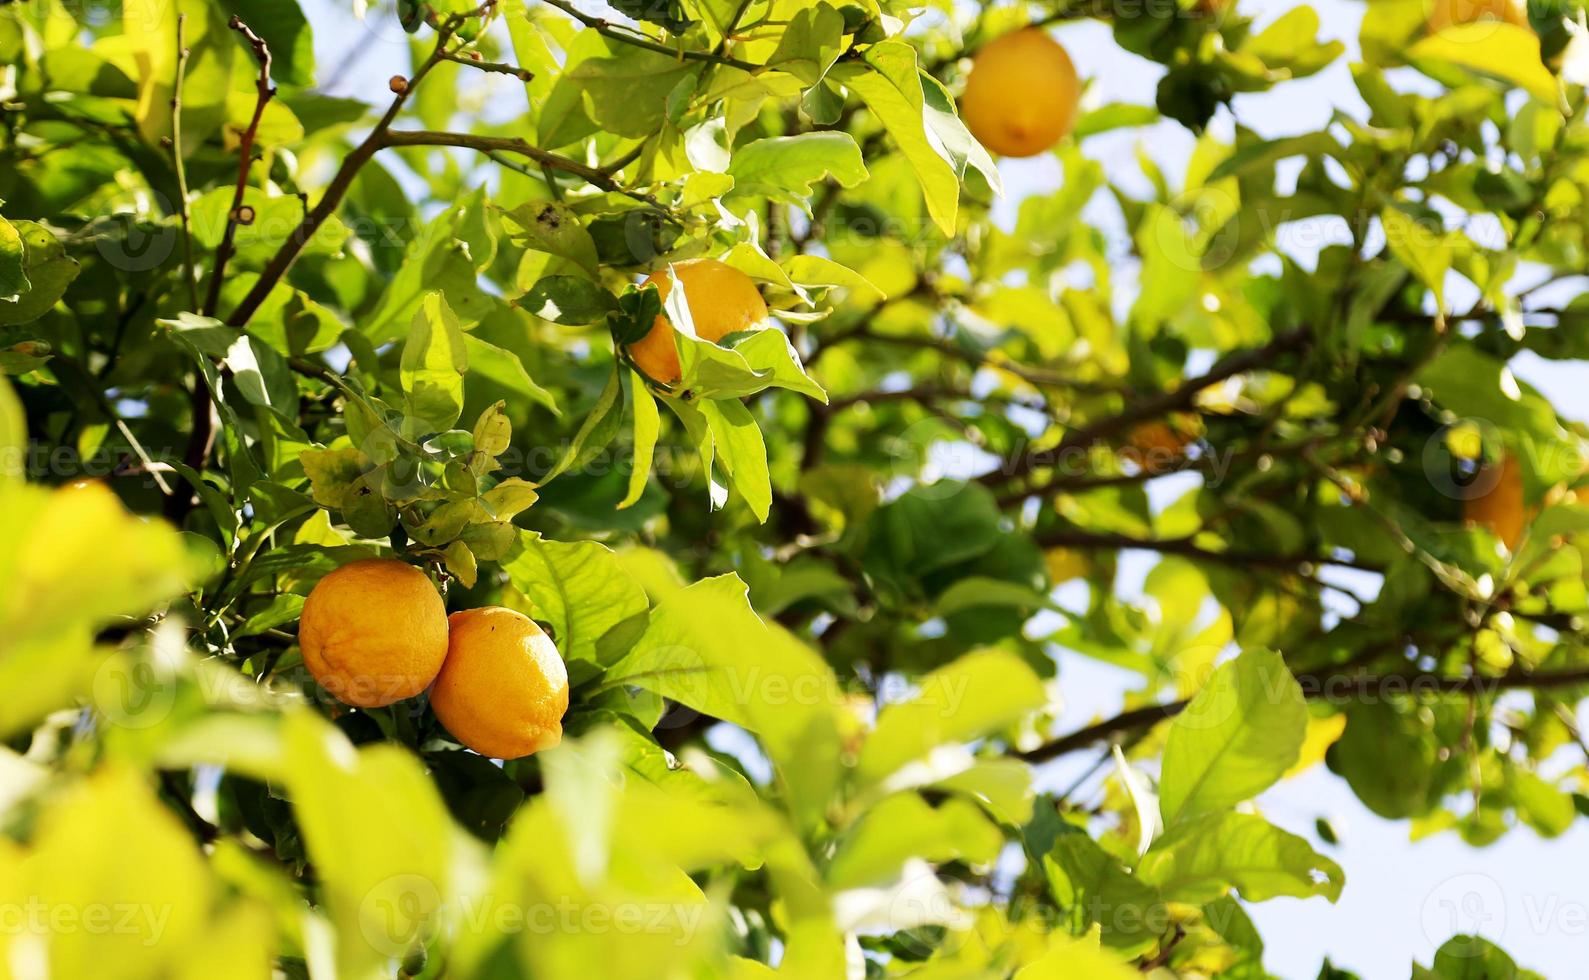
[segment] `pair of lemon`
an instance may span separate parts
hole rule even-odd
[[[378,708],[431,689],[430,701],[438,719],[463,744],[485,756],[511,760],[558,744],[569,699],[567,669],[551,638],[531,618],[505,607],[486,607],[447,614],[441,596],[423,572],[399,560],[372,558],[346,564],[320,579],[306,601],[300,618],[299,639],[305,664],[320,685],[344,704]]]

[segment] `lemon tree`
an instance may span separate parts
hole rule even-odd
[[[1480,848],[1510,834],[1558,838],[1589,810],[1579,706],[1589,687],[1585,425],[1519,374],[1589,359],[1585,304],[1589,49],[1581,3],[1369,0],[1350,54],[1306,4],[1254,20],[1239,2],[800,0],[407,0],[348,8],[285,0],[0,1],[0,943],[0,972],[21,977],[1267,977],[1265,944],[1248,910],[1283,897],[1322,911],[1354,887],[1331,822],[1289,779],[1322,768],[1379,817]],[[1408,968],[1418,978],[1535,976],[1456,920]],[[1247,95],[1318,99],[1306,80],[1327,69],[1361,101],[1279,134],[1250,125]],[[1141,105],[1100,99],[1075,45],[1107,43],[1157,87]],[[1121,680],[1103,712],[1072,670],[1085,657]],[[1187,135],[1189,156],[1159,153],[1169,132]]]

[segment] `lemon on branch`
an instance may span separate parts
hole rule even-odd
[[[672,272],[683,287],[696,337],[715,343],[731,333],[759,329],[767,325],[768,309],[754,282],[742,272],[718,260],[703,258],[672,263]],[[674,343],[672,323],[664,313],[656,317],[648,334],[628,346],[629,356],[641,371],[657,383],[671,384],[680,380],[681,368]],[[672,288],[672,279],[664,269],[649,276],[641,286],[656,285],[661,300],[665,303]]]
[[[305,603],[300,619],[299,640],[305,664],[320,685],[343,703],[361,707],[381,707],[420,693],[434,680],[446,656],[448,637],[445,604],[428,578],[415,567],[394,559],[363,559],[338,568],[318,581]]]
[[[569,705],[568,677],[565,665],[551,638],[529,617],[505,607],[487,607],[454,613],[450,618],[450,638],[446,660],[431,693],[431,704],[439,721],[462,743],[484,756],[506,759],[518,758],[558,744],[562,734],[561,720]]]

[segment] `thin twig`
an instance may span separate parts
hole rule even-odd
[[[526,69],[510,64],[483,60],[476,51],[465,55],[448,52],[441,55],[443,60],[474,68],[485,72],[508,75],[526,83],[533,80],[534,74]]]
[[[191,234],[191,213],[182,139],[182,99],[186,70],[191,53],[184,40],[186,14],[179,14],[176,26],[177,59],[174,89],[170,103],[172,112],[172,143],[175,174],[179,193],[178,211],[181,225],[184,275],[191,309],[196,311],[200,308]]]
[[[571,174],[604,191],[631,194],[606,171],[539,148],[520,138],[488,136],[463,133],[409,130],[386,130],[379,140],[379,148],[398,147],[429,147],[444,146],[470,149],[485,153],[497,152],[518,154],[551,169]]]
[[[240,159],[232,206],[228,215],[223,237],[216,250],[205,300],[201,312],[208,317],[216,314],[227,264],[232,254],[237,226],[253,220],[245,214],[244,200],[253,159],[253,146],[266,106],[275,93],[270,81],[271,55],[267,44],[237,16],[233,14],[228,26],[240,34],[250,46],[259,64],[256,86],[257,96],[253,115],[241,138],[239,148]],[[184,462],[196,473],[202,473],[213,450],[217,420],[216,411],[205,385],[204,378],[196,378],[190,397],[192,424]],[[192,492],[167,496],[164,512],[179,527],[194,504],[195,496]]]
[[[1079,550],[1142,550],[1239,567],[1245,566],[1268,569],[1295,570],[1310,566],[1330,566],[1377,572],[1384,571],[1379,565],[1355,559],[1345,559],[1324,555],[1290,555],[1239,549],[1218,551],[1200,546],[1190,537],[1156,539],[1138,538],[1123,534],[1067,529],[1057,529],[1036,533],[1032,540],[1042,548],[1061,547]]]
[[[232,206],[229,211],[222,239],[217,248],[206,297],[202,312],[207,316],[215,316],[226,267],[234,249],[234,241],[237,228],[253,221],[244,204],[253,157],[253,148],[266,107],[275,94],[270,78],[272,59],[268,44],[237,16],[233,15],[227,25],[242,36],[253,51],[259,66],[256,84],[257,97],[251,120],[241,136],[239,148],[240,159]]]
[[[631,46],[667,55],[683,61],[692,61],[730,66],[749,72],[761,71],[765,67],[724,55],[671,48],[643,34],[610,21],[584,13],[565,0],[542,0],[547,4],[560,10],[585,26],[595,30],[601,35]]]

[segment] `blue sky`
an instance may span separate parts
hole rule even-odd
[[[1566,836],[1543,842],[1528,830],[1517,830],[1483,851],[1469,848],[1450,834],[1412,843],[1405,823],[1384,821],[1360,806],[1344,784],[1320,767],[1274,788],[1259,801],[1267,818],[1310,839],[1344,867],[1347,882],[1341,901],[1279,899],[1249,908],[1267,942],[1267,968],[1288,980],[1311,980],[1325,956],[1371,980],[1408,976],[1413,959],[1428,963],[1436,946],[1455,931],[1477,931],[1507,948],[1522,965],[1558,980],[1585,975],[1585,950],[1589,948],[1589,897],[1582,856],[1589,848],[1589,832],[1580,821]],[[1345,42],[1349,53],[1316,77],[1284,84],[1271,93],[1238,96],[1234,111],[1245,125],[1271,138],[1321,128],[1337,108],[1366,117],[1348,72],[1364,5],[1346,0],[1319,0],[1323,36]],[[312,0],[322,78],[353,56],[335,91],[374,101],[390,75],[406,70],[405,40],[389,11],[360,26],[341,4]],[[1090,100],[1151,104],[1161,68],[1117,48],[1106,25],[1082,21],[1054,31],[1091,85]],[[1173,180],[1183,169],[1194,139],[1174,122],[1096,138],[1085,144],[1088,155],[1104,163],[1109,177],[1137,190],[1145,187],[1134,156],[1141,144]],[[1120,671],[1074,654],[1059,652],[1066,709],[1060,728],[1067,730],[1116,711],[1132,680]],[[1583,365],[1552,363],[1529,357],[1514,363],[1516,374],[1543,390],[1569,417],[1589,418],[1589,394],[1582,385]],[[1053,158],[1002,162],[1008,197],[1000,212],[1010,215],[1021,196],[1056,189],[1061,173]],[[1241,12],[1267,24],[1296,5],[1268,0],[1237,0]],[[1041,776],[1047,787],[1065,786],[1090,757],[1054,763]],[[1131,593],[1152,559],[1136,554],[1123,563],[1120,590]],[[1105,229],[1121,235],[1117,210],[1101,195],[1088,215]],[[1312,825],[1319,816],[1328,817],[1341,839],[1336,848],[1316,842]],[[1155,499],[1168,500],[1186,488],[1168,479],[1155,488]],[[1222,113],[1215,132],[1230,132],[1230,116]]]

